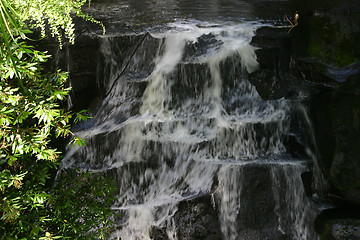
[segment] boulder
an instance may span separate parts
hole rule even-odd
[[[304,81],[299,72],[307,70],[300,69],[296,62],[297,61],[292,55],[292,45],[290,36],[286,32],[288,31],[284,28],[263,27],[257,30],[256,35],[252,40],[251,44],[258,48],[256,51],[258,61],[260,66],[258,70],[250,74],[249,75],[249,80],[256,88],[261,97],[267,100],[283,98],[295,98],[301,95],[302,97],[316,94],[319,91],[311,81]],[[314,74],[312,71],[308,75]]]
[[[174,217],[174,221],[176,228],[177,235],[178,239],[195,240],[219,240],[223,239],[220,226],[218,219],[218,215],[217,211],[212,203],[212,197],[210,194],[206,194],[206,195],[181,202],[178,207],[178,210]]]
[[[212,195],[208,194],[204,194],[181,201],[178,206],[178,209],[173,218],[174,232],[167,232],[166,228],[154,226],[151,228],[150,235],[151,239],[156,240],[166,240],[173,239],[172,237],[176,234],[176,239],[187,240],[223,240],[218,218],[218,213],[213,204]]]
[[[355,207],[349,207],[347,208],[340,208],[326,209],[316,218],[315,223],[315,228],[319,235],[322,240],[353,240],[360,239],[360,222],[359,209]]]
[[[305,97],[309,98],[310,115],[312,119],[317,143],[320,154],[319,164],[324,170],[325,174],[344,199],[351,202],[360,203],[360,151],[359,129],[360,125],[360,99],[359,95],[360,87],[360,62],[343,67],[339,67],[325,63],[315,58],[299,58],[295,57],[292,49],[293,43],[284,29],[264,27],[259,29],[251,44],[259,48],[256,52],[260,66],[259,70],[249,75],[250,82],[254,85],[262,98],[267,99]]]

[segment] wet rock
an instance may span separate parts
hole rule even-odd
[[[292,239],[297,239],[296,231],[304,231],[304,235],[309,239],[317,239],[312,234],[311,224],[308,227],[294,222],[303,222],[305,225],[312,221],[313,215],[308,213],[309,209],[305,211],[300,205],[305,205],[310,201],[306,198],[300,176],[302,170],[302,166],[284,166],[276,163],[267,165],[255,163],[249,163],[242,165],[235,165],[223,166],[220,171],[221,172],[215,196],[216,207],[220,209],[219,218],[224,239],[241,239],[254,240],[277,239],[281,240]],[[287,177],[290,174],[292,178],[291,182]]]
[[[353,240],[360,239],[360,222],[359,209],[355,207],[356,208],[341,208],[329,209],[325,210],[316,218],[315,223],[315,228],[322,240]]]
[[[252,40],[251,45],[259,48],[256,52],[258,62],[260,66],[260,70],[265,70],[272,71],[276,78],[280,79],[282,77],[288,72],[289,68],[291,45],[290,39],[286,32],[283,28],[275,28],[265,27],[257,30],[256,35]]]
[[[248,164],[250,165],[245,165],[242,171],[243,177],[243,181],[252,184],[244,184],[241,193],[241,202],[239,212],[237,219],[238,238],[255,240],[260,239],[282,239],[284,240],[292,237],[279,230],[279,226],[277,214],[275,209],[277,209],[276,205],[282,203],[277,202],[273,190],[273,180],[271,176],[271,171],[269,167],[270,166]]]
[[[343,87],[347,81],[348,82],[346,85],[350,84],[350,80],[353,85],[356,84],[353,79],[358,77],[360,67],[360,63],[355,63],[351,65],[340,68],[330,65],[324,63],[314,58],[302,58],[300,59],[296,59],[292,64],[292,74],[299,79],[310,82],[315,84],[320,85],[331,88]]]
[[[108,94],[118,82],[122,81],[125,78],[136,81],[147,77],[152,72],[154,65],[153,60],[153,56],[156,55],[159,44],[159,40],[152,37],[147,33],[143,34],[117,35],[106,37],[100,37],[99,40],[101,46],[99,50],[99,54],[98,77],[102,80],[98,82],[102,90],[104,95]]]
[[[258,61],[260,66],[258,70],[250,74],[249,77],[250,82],[254,85],[261,96],[264,99],[293,98],[302,95],[313,95],[318,91],[310,81],[306,81],[293,74],[293,69],[296,65],[295,60],[292,56],[292,47],[291,40],[285,28],[278,28],[264,27],[257,30],[256,34],[251,43],[255,47],[259,48],[256,52]]]
[[[264,27],[257,30],[256,35],[252,40],[251,45],[260,48],[256,51],[257,59],[260,65],[259,70],[254,73],[249,75],[249,79],[252,84],[256,86],[257,90],[262,97],[266,99],[273,99],[280,98],[284,95],[288,95],[283,90],[284,75],[288,73],[290,57],[290,39],[286,34],[286,30],[279,28]]]
[[[296,97],[300,91],[302,96],[312,96],[329,87],[334,88],[344,84],[339,83],[349,82],[345,85],[355,86],[349,83],[352,76],[357,75],[360,49],[357,44],[360,39],[360,30],[355,23],[359,17],[360,4],[355,0],[337,1],[309,1],[289,0],[281,7],[283,12],[279,19],[283,18],[282,27],[271,28],[267,27],[259,29],[252,43],[260,48],[257,52],[258,60],[261,66],[260,70],[251,75],[250,79],[264,99],[274,99],[284,97]],[[296,9],[299,15],[299,24],[288,33],[290,25],[284,17],[286,14],[291,20],[294,13],[286,12],[290,9]],[[253,2],[256,9],[264,9],[261,11],[269,11],[274,1],[258,0]]]
[[[215,35],[211,34],[205,34],[198,38],[195,44],[193,43],[189,43],[186,45],[184,54],[183,58],[185,62],[190,61],[204,55],[208,54],[209,49],[214,50],[215,50],[220,47],[223,43],[219,40],[215,39]]]
[[[218,214],[212,203],[212,196],[208,194],[203,196],[181,202],[178,207],[178,210],[174,217],[174,221],[176,228],[177,235],[178,239],[187,240],[223,240],[220,226],[218,218]]]
[[[166,229],[160,227],[154,226],[152,226],[150,230],[150,234],[149,235],[152,240],[169,240],[168,235],[167,237]]]
[[[339,86],[339,82],[344,80],[341,79],[338,83],[335,78],[336,78],[336,75],[332,76],[326,73],[328,73],[328,69],[333,68],[313,58],[309,58],[307,59],[294,59],[292,65],[292,69],[291,69],[294,76],[301,80],[309,82],[327,87],[334,88]]]
[[[346,201],[360,203],[360,185],[359,181],[360,171],[359,148],[360,144],[359,135],[360,122],[359,111],[360,99],[358,95],[360,87],[360,62],[344,67],[337,67],[322,62],[314,58],[297,58],[293,56],[289,36],[278,29],[264,28],[259,30],[251,43],[260,48],[257,52],[260,69],[249,76],[251,83],[256,86],[258,92],[264,99],[285,98],[300,96],[307,96],[310,101],[310,113],[314,123],[315,135],[320,154],[319,164],[324,170],[328,178]]]

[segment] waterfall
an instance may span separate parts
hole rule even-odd
[[[123,217],[118,223],[118,227],[110,238],[127,240],[152,239],[150,234],[152,227],[164,228],[168,239],[177,239],[176,213],[180,202],[208,194],[213,200],[213,206],[218,212],[218,220],[223,239],[269,239],[281,239],[316,239],[312,226],[314,207],[304,192],[300,176],[307,167],[307,159],[299,159],[291,155],[287,149],[291,120],[291,111],[296,103],[285,99],[264,101],[247,79],[247,75],[258,68],[254,47],[249,44],[260,24],[251,22],[241,23],[217,24],[198,23],[171,23],[167,31],[144,36],[145,41],[140,41],[143,36],[101,36],[103,60],[100,82],[109,92],[94,118],[92,127],[76,133],[87,140],[87,146],[70,148],[62,164],[62,168],[80,167],[112,176],[117,180],[118,196],[113,209],[122,213]],[[119,39],[124,39],[138,47],[135,54],[129,59],[122,59],[118,52]],[[257,203],[265,205],[263,209],[269,216],[269,220],[251,211]],[[252,221],[259,224],[258,228],[251,226]],[[130,47],[130,52],[136,47]]]

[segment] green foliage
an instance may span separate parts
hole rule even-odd
[[[94,174],[87,172],[75,170],[67,170],[68,172],[62,171],[57,183],[55,185],[54,191],[57,194],[50,201],[56,203],[51,205],[51,213],[56,221],[54,225],[53,232],[57,231],[62,233],[64,237],[68,237],[72,239],[91,239],[95,236],[101,239],[105,239],[112,229],[113,224],[109,217],[112,216],[111,205],[115,200],[114,196],[115,190],[115,183],[109,178],[107,178],[100,174]]]
[[[4,239],[106,239],[112,228],[112,222],[111,220],[112,212],[110,208],[113,201],[114,191],[113,184],[111,180],[101,175],[92,174],[75,170],[62,171],[55,184],[51,189],[47,189],[45,186],[49,172],[57,166],[51,166],[45,161],[40,163],[36,163],[34,167],[34,171],[28,175],[24,181],[19,197],[12,199],[11,205],[7,207],[13,211],[7,213],[7,219],[0,219],[3,221],[0,225],[0,232],[3,233]],[[13,189],[13,194],[19,194]]]
[[[54,187],[54,174],[58,169],[60,152],[52,146],[52,140],[61,137],[72,137],[72,143],[80,146],[84,145],[84,139],[74,136],[70,129],[71,121],[84,121],[89,117],[83,112],[74,114],[64,111],[60,106],[61,101],[65,101],[70,89],[66,87],[67,73],[60,71],[53,73],[48,73],[42,68],[42,64],[48,60],[50,56],[35,49],[26,42],[26,34],[31,32],[28,27],[40,27],[45,35],[45,23],[49,24],[51,34],[57,37],[61,45],[63,31],[70,42],[74,42],[74,27],[70,13],[90,19],[79,11],[85,0],[0,0],[0,145],[0,239],[52,239],[69,238],[74,239],[87,238],[104,238],[111,224],[109,220],[112,190],[110,182],[101,176],[93,175],[76,171],[59,178]]]
[[[71,15],[75,15],[84,19],[92,22],[101,26],[105,32],[105,29],[102,23],[89,16],[85,14],[81,11],[81,7],[88,1],[86,0],[17,0],[13,0],[13,3],[16,8],[21,14],[22,20],[30,20],[30,28],[40,28],[42,37],[46,37],[46,23],[48,23],[50,27],[50,33],[52,37],[56,37],[59,43],[61,48],[63,41],[63,32],[70,43],[73,44],[75,40],[74,27],[73,19]]]
[[[323,62],[329,64],[339,67],[343,67],[359,61],[360,48],[358,44],[360,37],[359,31],[356,27],[352,28],[352,21],[351,17],[342,23],[338,21],[333,20],[327,16],[322,17],[313,17],[308,20],[306,31],[309,37],[305,54],[308,56],[317,58]],[[354,18],[354,23],[360,18],[360,14],[357,14],[358,18]],[[342,26],[344,25],[348,26],[345,28]]]

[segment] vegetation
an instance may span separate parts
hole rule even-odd
[[[70,122],[88,119],[82,112],[74,114],[61,109],[60,103],[65,100],[70,90],[65,85],[67,78],[67,73],[60,71],[48,73],[41,67],[50,57],[44,52],[38,51],[27,43],[31,42],[26,36],[31,33],[30,29],[39,28],[43,38],[48,33],[57,39],[61,48],[64,39],[74,43],[74,27],[72,15],[76,15],[88,20],[97,22],[80,11],[86,0],[0,0],[0,159],[0,239],[60,239],[64,238],[79,239],[105,238],[111,225],[110,217],[111,213],[110,206],[113,199],[111,197],[113,189],[109,180],[102,176],[74,170],[61,173],[55,182],[54,179],[59,163],[61,153],[56,149],[52,147],[52,140],[61,137],[72,137],[73,144],[84,145],[84,140],[75,136],[70,129]]]
[[[326,63],[339,67],[343,67],[359,61],[360,49],[358,45],[359,37],[359,30],[355,28],[351,28],[351,18],[357,19],[354,17],[349,17],[350,21],[346,19],[342,24],[340,21],[334,21],[327,17],[312,17],[308,22],[309,42],[308,40],[306,52],[308,56],[312,56]],[[349,26],[348,29],[344,29],[343,25]],[[353,14],[358,17],[359,17],[359,14]]]

